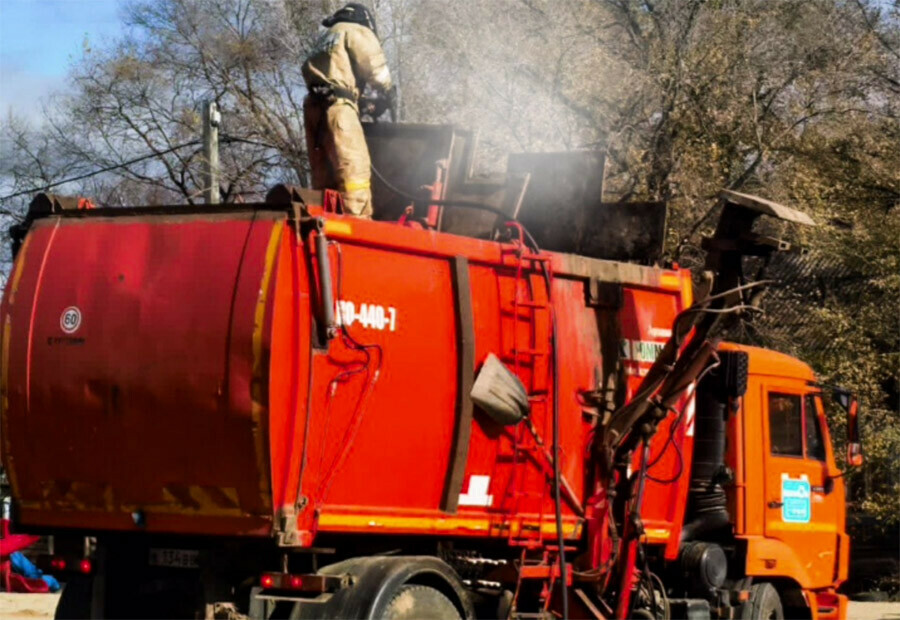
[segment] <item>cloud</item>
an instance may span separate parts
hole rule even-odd
[[[39,125],[43,117],[43,108],[49,101],[52,94],[61,90],[64,85],[65,78],[58,75],[45,75],[22,69],[5,62],[0,67],[0,113],[4,119],[10,111],[16,116],[24,119],[33,125]]]

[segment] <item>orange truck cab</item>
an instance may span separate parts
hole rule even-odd
[[[663,576],[671,618],[742,618],[751,620],[774,618],[847,618],[847,597],[836,592],[847,577],[850,541],[845,529],[845,484],[834,454],[824,406],[825,398],[833,399],[846,410],[848,421],[848,466],[857,466],[861,460],[856,420],[857,403],[847,391],[821,385],[808,365],[788,355],[752,346],[723,342],[717,344],[715,360],[696,384],[694,408],[685,412],[685,434],[694,441],[678,458],[690,464],[690,480],[684,502],[686,510],[678,541],[677,557],[671,554],[671,541],[654,540],[653,515],[659,510],[657,485],[671,484],[673,477],[656,471],[655,463],[664,461],[665,449],[650,452],[649,497],[642,512],[645,549],[651,573]]]
[[[747,352],[749,361],[746,392],[727,422],[726,466],[733,472],[733,482],[728,493],[728,507],[733,519],[735,540],[743,547],[745,575],[777,590],[787,618],[805,612],[813,618],[846,617],[846,596],[836,594],[837,587],[846,579],[849,559],[849,538],[845,530],[845,484],[836,462],[822,399],[830,395],[820,386],[808,365],[787,355],[764,349],[723,343],[719,350]]]

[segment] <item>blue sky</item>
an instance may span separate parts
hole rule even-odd
[[[16,114],[36,122],[40,117],[41,104],[51,93],[65,89],[65,76],[70,63],[80,57],[85,37],[91,44],[100,45],[104,41],[124,34],[120,13],[126,4],[125,0],[0,0],[0,113],[4,118],[10,109]]]

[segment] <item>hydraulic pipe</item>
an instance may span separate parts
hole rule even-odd
[[[335,303],[332,286],[331,266],[328,248],[328,240],[324,228],[324,221],[320,218],[316,223],[315,249],[318,268],[318,283],[321,305],[319,314],[322,322],[323,330],[326,339],[330,340],[335,337],[337,330],[335,315]]]

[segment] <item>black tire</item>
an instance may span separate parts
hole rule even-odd
[[[751,587],[749,600],[743,605],[741,619],[744,620],[784,620],[784,613],[782,604],[778,593],[775,587],[769,583],[758,583]]]
[[[462,619],[459,611],[450,599],[438,590],[427,586],[419,585],[403,585],[396,593],[387,606],[383,616],[383,620],[427,620]]]

